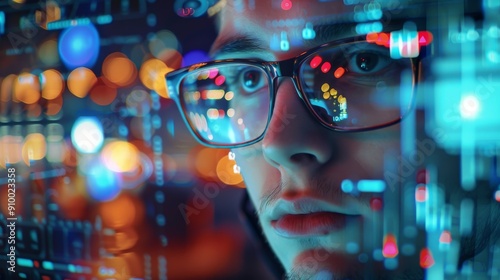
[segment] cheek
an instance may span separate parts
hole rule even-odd
[[[234,149],[233,151],[236,157],[235,159],[239,167],[251,198],[253,202],[259,201],[261,196],[268,189],[272,189],[280,181],[280,175],[279,171],[269,164],[264,158],[260,148],[261,144],[257,144],[244,148]]]

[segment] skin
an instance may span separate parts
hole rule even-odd
[[[249,195],[258,212],[263,233],[291,279],[365,279],[366,275],[376,275],[383,279],[422,279],[424,274],[419,265],[418,252],[410,256],[400,255],[398,269],[386,270],[382,263],[371,258],[374,247],[381,248],[385,225],[391,225],[396,214],[384,215],[384,211],[373,211],[370,206],[370,199],[379,195],[367,192],[357,196],[344,193],[340,188],[342,180],[385,179],[384,161],[398,162],[401,155],[401,130],[404,123],[373,131],[354,133],[339,133],[325,129],[311,115],[299,97],[290,78],[280,78],[274,110],[267,133],[262,141],[250,146],[233,150],[245,181]],[[237,11],[231,0],[218,14],[219,35],[213,46],[216,59],[235,58],[256,58],[269,61],[282,60],[294,57],[312,47],[328,41],[350,36],[355,34],[336,34],[315,42],[299,41],[287,51],[272,50],[269,44],[275,35],[284,30],[289,34],[301,30],[303,26],[270,27],[268,23],[278,19],[291,19],[315,16],[313,25],[335,21],[334,15],[352,11],[353,7],[344,5],[339,1],[324,3],[305,1],[293,1],[293,7],[285,12],[271,7],[270,1],[258,1],[254,10],[246,8],[242,11]],[[271,225],[274,210],[283,203],[291,203],[301,199],[309,199],[336,206],[342,213],[360,215],[361,218],[353,219],[343,230],[299,238],[283,237]],[[497,205],[491,204],[490,194],[486,192],[474,196],[480,207],[474,233],[466,239],[462,239],[461,260],[478,252],[488,244],[481,246],[476,241],[483,237],[498,236],[498,221],[492,217],[500,213]],[[217,53],[225,41],[241,35],[246,35],[261,43],[263,50]],[[399,209],[398,198],[403,199],[399,184],[382,196],[385,209]],[[460,189],[446,187],[446,199],[458,209],[462,198],[468,194]],[[418,235],[411,240],[417,249],[425,247],[426,231],[419,230]],[[423,112],[417,112],[417,135],[424,135]],[[346,246],[350,241],[360,245],[359,252],[355,254],[346,252]],[[357,259],[360,253],[366,253],[370,259],[363,264]],[[446,157],[445,153],[435,152],[425,160]],[[365,242],[368,235],[378,236],[380,240],[376,242]],[[402,232],[397,224],[393,226],[393,232]],[[454,217],[459,217],[456,210]]]

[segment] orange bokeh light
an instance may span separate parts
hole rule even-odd
[[[102,69],[102,73],[105,78],[110,82],[117,86],[121,87],[125,87],[131,85],[135,80],[137,76],[137,69],[134,63],[124,54],[119,52],[115,52],[107,56],[103,63]]]
[[[20,74],[17,78],[14,83],[14,100],[28,104],[33,104],[37,102],[40,98],[40,86],[38,77],[30,73],[25,72]]]
[[[102,106],[106,106],[112,103],[115,99],[117,95],[117,89],[110,86],[106,84],[102,78],[99,78],[97,83],[95,85],[90,91],[90,99],[95,103]]]
[[[67,81],[68,88],[71,93],[80,98],[85,97],[97,81],[97,78],[92,70],[84,67],[80,67],[73,70],[69,75]]]
[[[63,77],[59,71],[53,69],[49,69],[41,73],[42,81],[42,97],[47,100],[52,100],[60,96],[64,89],[64,84]]]
[[[102,151],[101,157],[106,167],[115,172],[132,172],[139,166],[140,162],[140,157],[139,150],[132,144],[128,142],[124,141],[114,141],[105,145]]]
[[[239,172],[239,168],[234,160],[229,159],[228,154],[221,159],[219,161],[216,169],[218,178],[224,183],[228,185],[236,185],[242,182],[243,178]]]
[[[29,166],[31,161],[36,160],[40,160],[44,158],[46,154],[46,149],[47,149],[45,136],[40,133],[33,133],[26,136],[22,149],[22,156],[25,163]]]
[[[50,100],[47,102],[45,114],[49,116],[54,116],[58,114],[61,110],[62,109],[63,101],[62,95],[59,95],[57,98]]]
[[[5,135],[7,136],[0,137],[0,165],[4,168],[6,167],[6,163],[11,164],[15,164],[20,162],[21,158],[22,144],[23,138],[20,136]]]
[[[0,101],[4,102],[8,102],[13,99],[12,98],[12,92],[13,86],[17,77],[16,75],[12,74],[9,75],[3,79],[0,88]]]
[[[139,73],[140,81],[149,89],[154,90],[161,96],[165,98],[169,98],[166,87],[165,75],[170,72],[174,70],[168,67],[164,62],[158,59],[154,58],[148,60],[143,63]]]
[[[130,195],[121,193],[117,198],[112,201],[102,202],[99,207],[99,212],[102,218],[103,225],[110,228],[115,229],[121,229],[136,225],[143,217],[144,211],[142,203]]]

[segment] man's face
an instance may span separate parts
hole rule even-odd
[[[420,266],[420,249],[425,247],[425,234],[420,234],[415,224],[415,206],[401,207],[405,203],[415,204],[414,187],[409,196],[400,189],[401,180],[388,182],[387,174],[398,174],[398,167],[401,163],[402,135],[408,134],[404,130],[405,122],[381,129],[367,132],[341,133],[327,130],[311,116],[298,94],[291,78],[280,78],[273,114],[265,136],[262,141],[250,146],[233,150],[246,183],[251,200],[258,211],[261,227],[273,250],[291,277],[305,278],[314,277],[357,279],[368,275],[380,275],[381,280],[408,274],[416,279],[423,278]],[[217,59],[236,58],[252,58],[270,61],[286,60],[323,43],[356,35],[353,28],[334,28],[323,34],[316,34],[315,40],[306,40],[300,35],[308,22],[312,26],[336,23],[342,19],[341,15],[353,12],[354,6],[346,6],[340,1],[325,2],[313,1],[283,1],[293,5],[289,9],[281,9],[278,5],[281,1],[253,1],[254,6],[242,6],[230,1],[220,13],[220,24],[219,35],[213,47]],[[350,183],[359,186],[361,182],[386,182],[386,192],[368,192],[348,193]],[[390,244],[394,237],[400,249],[404,242],[413,246],[407,247],[407,253],[399,252],[398,258],[391,259],[390,255],[395,253]],[[233,38],[243,38],[248,46],[246,50],[243,43],[236,48],[226,48],[228,41],[235,46]],[[277,39],[290,41],[290,47],[285,51],[273,44]],[[433,153],[436,144],[424,141],[422,145],[424,152]]]

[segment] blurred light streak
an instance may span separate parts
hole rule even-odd
[[[474,209],[474,202],[470,199],[466,198],[464,199],[463,199],[460,205],[460,235],[463,236],[469,236],[472,232],[473,225]]]
[[[427,269],[431,267],[435,264],[434,258],[431,251],[427,248],[425,248],[421,250],[420,255],[420,265],[423,269]]]
[[[359,180],[361,181],[357,182],[357,187],[358,191],[363,192],[382,192],[386,189],[386,185],[384,181],[382,180]]]
[[[94,153],[98,151],[102,146],[104,139],[104,135],[102,126],[99,120],[95,117],[79,117],[75,122],[72,129],[71,134],[71,140],[76,150],[81,153]]]
[[[395,258],[399,253],[396,238],[394,235],[389,233],[385,235],[383,244],[383,248],[382,253],[385,258]]]

